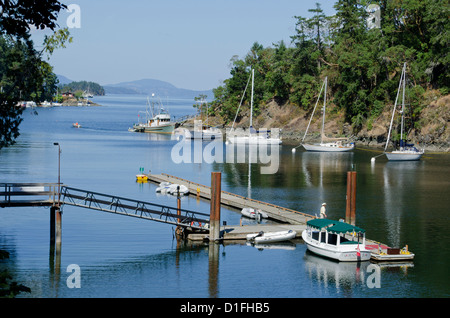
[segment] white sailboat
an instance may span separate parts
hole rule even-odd
[[[206,105],[206,112],[207,114],[206,125],[203,125],[203,117],[201,114],[201,120],[194,120],[194,130],[190,131],[186,129],[184,131],[184,137],[187,139],[192,139],[211,140],[222,139],[222,131],[216,127],[212,127],[208,125],[208,106],[207,102],[202,99],[200,102],[201,104],[201,109],[200,113],[202,114],[203,103],[207,104]]]
[[[354,149],[354,143],[348,143],[344,142],[348,138],[329,138],[325,136],[324,132],[325,118],[326,100],[327,80],[326,76],[320,92],[315,106],[306,130],[304,136],[302,140],[302,144],[306,151],[329,152],[344,152],[349,151]],[[323,115],[321,137],[321,142],[312,144],[308,143],[303,143],[308,132],[308,130],[322,92],[324,89],[324,94]],[[327,140],[330,142],[325,142]]]
[[[385,148],[385,153],[388,160],[393,161],[416,161],[420,159],[424,152],[424,149],[420,150],[416,148],[413,144],[407,144],[405,140],[403,140],[404,128],[404,117],[405,95],[406,71],[406,63],[404,63],[396,98],[392,114],[390,126]],[[390,152],[386,152],[390,140],[391,132],[399,95],[401,89],[402,91],[402,107],[400,112],[401,114],[400,146],[399,149]]]
[[[234,134],[233,127],[229,133],[231,135],[227,137],[227,142],[233,143],[246,144],[268,145],[271,144],[278,145],[282,143],[281,139],[279,138],[269,136],[269,131],[265,131],[261,132],[255,130],[252,125],[253,109],[253,104],[254,82],[254,69],[252,69],[252,76],[251,74],[252,82],[251,101],[250,118],[250,122],[249,131],[242,136],[240,135]],[[234,122],[233,125],[234,128]]]

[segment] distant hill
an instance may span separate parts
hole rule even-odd
[[[139,80],[114,84],[105,85],[103,86],[105,90],[106,94],[142,94],[149,95],[154,94],[161,97],[165,97],[168,96],[174,98],[193,98],[198,96],[201,94],[207,95],[209,100],[214,97],[211,90],[200,91],[178,88],[171,84],[167,82],[162,81],[153,79],[142,79]]]
[[[70,83],[73,82],[73,81],[64,76],[60,75],[57,75],[58,81],[59,79],[59,84],[61,85],[65,85]]]

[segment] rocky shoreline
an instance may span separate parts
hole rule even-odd
[[[417,122],[417,128],[411,130],[408,134],[408,141],[415,144],[419,148],[429,152],[450,153],[450,133],[448,127],[450,120],[450,94],[439,98],[434,98],[422,112],[421,117]],[[325,134],[330,137],[346,137],[357,146],[382,150],[384,149],[390,124],[391,112],[387,109],[377,118],[370,122],[370,127],[364,127],[355,132],[350,124],[345,122],[343,113],[331,108],[327,114],[325,128]],[[253,120],[253,127],[269,129],[275,127],[282,127],[280,134],[284,144],[299,144],[303,137],[310,118],[310,114],[292,105],[279,105],[271,101]],[[320,142],[320,133],[322,122],[322,117],[318,116],[312,120],[307,138],[309,142]],[[218,116],[209,116],[209,124],[221,128],[225,134],[225,127],[231,127],[232,123],[225,125]],[[249,127],[249,119],[248,112],[243,111],[240,120],[234,127]],[[193,121],[184,124],[188,126],[193,125]],[[310,140],[312,135],[318,136],[314,140]]]

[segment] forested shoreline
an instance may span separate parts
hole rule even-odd
[[[407,63],[407,82],[408,124],[410,130],[420,130],[428,121],[422,117],[431,101],[442,100],[449,92],[448,48],[449,44],[449,4],[434,0],[374,1],[370,2],[353,0],[339,0],[335,4],[336,15],[326,17],[319,3],[309,10],[313,16],[309,18],[295,16],[295,33],[291,37],[292,42],[287,44],[281,41],[267,48],[255,42],[245,57],[232,56],[230,78],[213,90],[214,96],[210,113],[217,116],[225,124],[232,122],[239,106],[251,69],[255,69],[254,115],[258,116],[268,108],[270,104],[287,105],[307,115],[312,111],[324,77],[328,78],[329,105],[326,112],[340,115],[345,123],[350,126],[353,134],[369,129],[394,103],[403,64]],[[250,94],[246,94],[238,120],[248,111]]]

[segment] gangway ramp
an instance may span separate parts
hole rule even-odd
[[[96,210],[111,213],[129,216],[170,224],[194,230],[207,231],[209,227],[209,214],[187,210],[176,207],[171,207],[148,202],[111,195],[85,190],[65,186],[61,188],[61,203],[65,205],[69,205]]]

